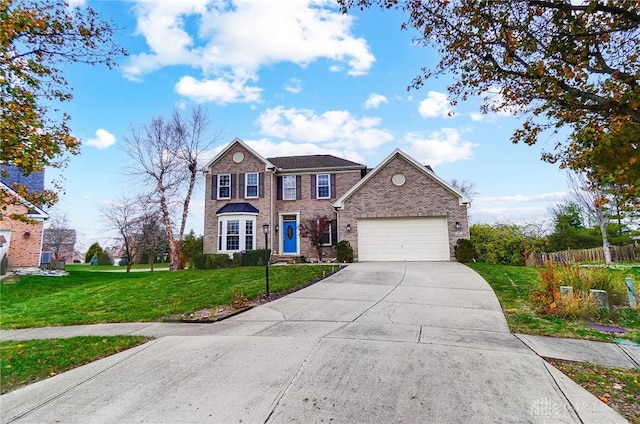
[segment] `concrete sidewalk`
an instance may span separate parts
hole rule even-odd
[[[478,274],[457,263],[362,263],[353,265],[308,288],[215,324],[134,323],[1,332],[1,338],[67,337],[90,334],[136,334],[159,337],[149,343],[1,396],[1,423],[39,423],[56,422],[107,423],[308,422],[368,423],[373,422],[448,422],[614,423],[627,421],[540,358],[536,353],[554,355],[558,345],[529,336],[511,335],[494,292]],[[637,359],[637,349],[621,350],[615,354],[626,355],[630,365]]]
[[[217,323],[177,323],[155,322],[100,324],[57,327],[49,327],[15,330],[0,330],[0,340],[12,340],[16,341],[37,339],[64,338],[83,336],[102,336],[133,335],[157,338],[169,336],[181,336],[208,335],[212,326],[221,326],[222,321]],[[596,364],[609,367],[630,368],[640,369],[640,346],[624,345],[602,342],[520,334],[514,335],[539,356],[543,357]],[[249,330],[246,335],[253,335]]]

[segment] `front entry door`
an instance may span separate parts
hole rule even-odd
[[[296,221],[283,221],[283,230],[282,234],[283,240],[283,254],[297,254],[297,226]]]

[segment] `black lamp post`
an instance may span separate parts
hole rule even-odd
[[[270,224],[267,223],[263,224],[263,230],[265,238],[265,258],[266,292],[266,297],[268,298],[270,297],[269,282],[269,258],[268,241],[269,225]]]

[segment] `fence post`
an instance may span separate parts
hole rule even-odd
[[[637,304],[635,294],[633,279],[631,277],[627,277],[625,280],[627,287],[628,293],[629,303],[632,308],[636,308]]]

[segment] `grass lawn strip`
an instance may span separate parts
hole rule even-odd
[[[640,424],[640,371],[631,369],[611,368],[586,363],[543,358],[585,389],[615,410],[632,423]]]
[[[604,333],[588,327],[588,323],[566,320],[555,316],[536,313],[532,308],[530,296],[531,291],[535,289],[540,279],[537,269],[533,268],[499,265],[493,265],[482,263],[469,263],[468,266],[480,274],[490,285],[498,298],[512,333],[516,333],[612,342],[617,338],[624,338],[640,344],[640,315],[629,308],[622,309],[608,318],[599,320],[600,324],[621,326],[628,330],[623,334]],[[619,270],[611,270],[611,272],[626,275],[633,273],[636,286],[640,286],[640,268],[636,267],[631,269]]]
[[[60,339],[32,340],[28,341],[0,341],[0,392],[3,394],[21,387],[125,350],[147,342],[148,338],[137,336],[110,336],[108,337],[79,337]]]
[[[0,285],[0,329],[10,329],[104,323],[157,321],[175,314],[190,314],[197,310],[230,304],[233,292],[240,292],[248,299],[254,299],[265,292],[265,271],[263,267],[244,267],[213,270],[188,270],[173,272],[144,272],[124,273],[81,271],[70,271],[69,275],[64,277],[25,276],[13,281],[3,279]],[[270,273],[270,288],[273,293],[288,290],[328,274],[339,267],[335,265],[299,266],[271,266]]]

